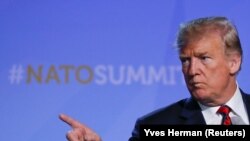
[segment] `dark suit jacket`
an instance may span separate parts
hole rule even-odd
[[[205,120],[202,114],[200,107],[196,101],[192,98],[187,98],[189,99],[184,99],[166,107],[159,109],[142,117],[138,119],[135,125],[135,127],[132,133],[132,137],[130,137],[129,141],[140,141],[139,132],[139,126],[143,124],[152,125],[158,125],[156,124],[165,125],[206,125]],[[243,99],[244,102],[247,109],[248,117],[250,117],[250,95],[247,94],[242,91],[241,91]]]

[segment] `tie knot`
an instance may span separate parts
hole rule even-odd
[[[217,113],[223,114],[224,115],[228,115],[231,110],[231,108],[226,105],[222,105],[218,110]]]

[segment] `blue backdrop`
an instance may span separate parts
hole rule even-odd
[[[181,23],[191,19],[206,16],[226,16],[232,20],[238,28],[244,52],[243,68],[238,77],[238,83],[245,92],[250,92],[249,81],[250,63],[249,59],[250,53],[250,27],[249,12],[250,2],[246,0],[194,0],[190,1],[184,0],[92,0],[0,0],[0,7],[0,126],[0,141],[66,141],[65,134],[70,128],[58,119],[60,113],[68,114],[91,127],[101,135],[104,141],[126,141],[130,135],[137,118],[153,110],[189,96],[183,80],[178,55],[173,45],[178,28]]]

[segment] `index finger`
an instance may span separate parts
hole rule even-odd
[[[64,114],[60,114],[59,117],[59,118],[73,128],[76,128],[83,127],[83,124],[72,118],[71,117]]]

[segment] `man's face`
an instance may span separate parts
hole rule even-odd
[[[206,36],[198,40],[193,40],[185,46],[180,50],[180,59],[182,63],[182,69],[185,79],[187,87],[193,97],[205,105],[209,105],[214,106],[218,104],[221,100],[229,94],[224,93],[231,91],[236,88],[231,88],[232,84],[236,81],[230,76],[229,60],[225,53],[225,48],[224,50],[222,39],[216,34],[211,34],[210,36]]]

